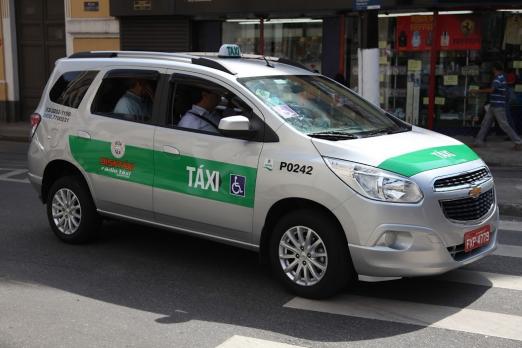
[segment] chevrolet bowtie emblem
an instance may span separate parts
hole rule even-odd
[[[473,187],[468,193],[469,197],[471,197],[475,199],[479,197],[481,193],[481,188],[479,187]]]

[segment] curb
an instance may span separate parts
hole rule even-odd
[[[522,204],[514,203],[498,202],[499,210],[501,215],[504,215],[516,217],[522,217]]]

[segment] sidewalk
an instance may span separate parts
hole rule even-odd
[[[510,141],[504,141],[504,136],[490,136],[485,146],[480,148],[474,149],[485,162],[491,167],[494,174],[498,200],[501,214],[516,217],[522,217],[522,151],[514,151],[510,150],[513,145]],[[0,141],[9,141],[28,142],[29,138],[30,126],[29,122],[21,122],[17,123],[0,123]],[[457,136],[456,138],[469,145],[473,143],[473,138],[469,136]]]

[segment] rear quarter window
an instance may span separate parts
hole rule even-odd
[[[49,96],[51,101],[72,108],[78,108],[89,87],[99,71],[72,71],[63,74],[55,83],[52,88]]]

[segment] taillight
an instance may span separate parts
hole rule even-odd
[[[30,117],[31,127],[31,137],[33,137],[37,128],[41,121],[41,115],[37,113],[33,113]]]

